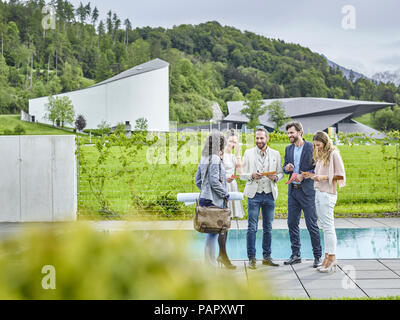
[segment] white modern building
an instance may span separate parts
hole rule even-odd
[[[135,67],[123,72],[116,76],[87,88],[71,92],[60,94],[54,97],[68,96],[71,99],[76,115],[81,114],[85,117],[87,124],[86,129],[96,129],[101,122],[105,121],[112,126],[122,123],[126,124],[128,122],[134,127],[136,120],[140,118],[147,118],[150,131],[169,131],[169,64],[161,59],[156,59]],[[46,118],[46,105],[48,102],[48,97],[43,97],[29,100],[29,113],[32,120],[37,122],[51,124]]]

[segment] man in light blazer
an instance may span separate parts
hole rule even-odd
[[[301,257],[300,250],[301,246],[299,225],[301,216],[301,211],[303,211],[307,228],[310,235],[314,258],[313,268],[317,268],[321,263],[322,248],[321,248],[319,228],[317,223],[317,219],[315,203],[315,198],[314,181],[310,179],[304,179],[302,172],[314,172],[315,166],[313,159],[313,143],[303,140],[303,128],[300,122],[295,121],[287,124],[286,128],[291,145],[287,146],[285,152],[285,162],[283,168],[284,173],[290,175],[289,180],[292,180],[289,185],[288,194],[288,220],[289,234],[291,243],[292,255],[284,264],[289,265],[301,263]]]
[[[256,269],[256,250],[255,245],[259,214],[261,208],[263,223],[263,239],[262,243],[263,253],[263,265],[279,266],[271,260],[271,246],[272,224],[274,218],[275,208],[275,201],[278,196],[277,182],[283,178],[283,173],[281,165],[281,157],[279,152],[268,147],[269,137],[268,131],[262,128],[256,130],[256,143],[257,147],[250,149],[245,152],[242,164],[242,174],[240,178],[247,181],[244,193],[248,198],[248,220],[247,243],[247,251],[249,262],[249,268]],[[261,173],[270,173],[276,172],[264,177]]]

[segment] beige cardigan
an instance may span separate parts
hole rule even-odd
[[[323,165],[323,161],[319,160],[317,161],[315,169],[315,175],[323,175],[328,176],[328,180],[317,182],[314,183],[314,188],[322,192],[325,192],[333,194],[337,194],[337,184],[341,188],[346,185],[346,178],[344,166],[342,159],[338,150],[334,150],[331,154],[329,164],[326,166]],[[344,178],[343,180],[333,181],[334,176],[341,176]]]
[[[247,181],[244,192],[244,195],[249,198],[254,198],[257,192],[258,186],[258,181],[251,178],[253,173],[258,172],[255,164],[257,147],[250,149],[246,150],[242,163],[242,172],[240,175],[241,180]],[[278,181],[276,182],[269,181],[274,199],[276,200],[278,196],[278,192],[277,182],[283,178],[283,172],[281,164],[281,157],[279,152],[275,150],[268,147],[267,151],[269,160],[269,172],[276,171],[277,173]]]

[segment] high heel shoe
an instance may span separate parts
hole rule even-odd
[[[328,267],[324,267],[318,270],[319,272],[323,273],[327,273],[336,272],[337,268],[337,261],[335,260],[336,261],[332,261],[332,262]]]
[[[225,267],[225,268],[233,270],[234,269],[236,269],[236,266],[232,264],[228,258],[223,258],[222,256],[218,256],[217,261],[217,262],[221,269],[223,264]]]

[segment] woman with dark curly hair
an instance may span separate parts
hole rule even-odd
[[[201,190],[199,206],[205,207],[208,206],[215,206],[224,208],[229,198],[229,194],[227,188],[226,173],[222,162],[226,141],[224,136],[218,132],[214,132],[208,137],[203,150],[201,160],[198,167],[195,180],[196,186]],[[226,252],[225,239],[224,241],[225,233],[220,234],[206,234],[205,255],[205,261],[213,265],[216,265],[215,251],[217,239],[219,237],[219,245],[220,253],[218,258],[218,262],[225,265],[226,268],[232,269],[237,268],[231,264]],[[207,168],[209,169],[206,177]]]

